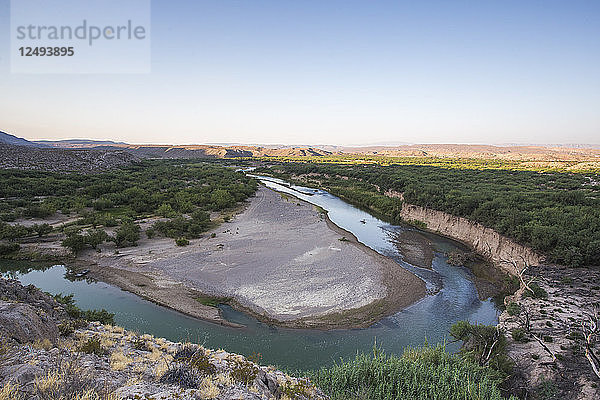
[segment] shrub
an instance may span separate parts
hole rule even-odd
[[[80,251],[84,249],[86,245],[86,240],[84,236],[78,233],[72,233],[68,233],[66,238],[61,242],[61,245],[70,249],[73,254],[77,255]]]
[[[189,240],[184,237],[179,237],[181,238],[177,238],[176,241],[175,240],[177,246],[181,246],[181,247],[189,245]]]
[[[140,238],[140,226],[132,222],[125,222],[116,230],[116,234],[113,239],[117,247],[137,246],[137,242]]]
[[[527,337],[526,329],[522,328],[515,328],[511,331],[511,335],[513,339],[513,340],[524,343],[529,341]]]
[[[465,359],[483,366],[488,366],[500,373],[502,377],[506,377],[512,372],[513,364],[511,360],[506,354],[506,339],[502,333],[494,326],[478,325],[473,325],[466,321],[459,321],[450,328],[450,334],[456,339],[464,341],[460,352]]]
[[[156,232],[154,228],[151,227],[147,229],[146,230],[145,232],[148,239],[152,239],[155,235]]]
[[[183,364],[175,364],[170,366],[160,378],[160,383],[177,385],[183,388],[188,389],[197,389],[199,386],[200,376],[197,375],[190,367]]]
[[[103,324],[107,324],[114,325],[114,314],[104,309],[98,310],[82,310],[75,305],[73,294],[64,295],[61,293],[53,296],[57,302],[61,303],[70,317],[76,319],[84,319],[88,321],[97,321]]]
[[[142,351],[148,352],[152,351],[147,342],[144,340],[140,338],[137,338],[134,343],[133,345],[134,349]]]
[[[519,315],[521,311],[521,308],[519,304],[515,302],[510,302],[507,307],[507,311],[509,315],[514,316]]]
[[[3,256],[11,254],[16,252],[20,250],[20,245],[16,243],[0,243],[0,256]]]
[[[82,316],[85,320],[90,321],[96,321],[102,324],[107,325],[114,325],[114,313],[111,313],[104,309],[99,310],[96,309],[92,310],[88,310],[82,311]]]
[[[78,348],[78,351],[90,354],[94,354],[100,356],[106,355],[107,353],[106,349],[104,349],[101,345],[100,340],[98,339],[89,338],[87,341]]]
[[[109,238],[108,234],[103,230],[101,229],[95,229],[87,232],[84,238],[85,238],[85,243],[89,245],[94,249],[97,249],[97,246],[101,244]]]
[[[529,284],[530,289],[534,292],[533,293],[529,290],[525,289],[523,293],[523,297],[530,297],[538,299],[547,299],[548,295],[546,291],[537,284],[538,283],[532,282],[534,283]]]
[[[179,362],[188,366],[202,376],[215,374],[217,368],[211,363],[209,358],[202,348],[197,348],[188,344],[178,351],[174,356],[174,360]]]
[[[235,365],[232,369],[230,374],[232,379],[243,384],[247,386],[251,384],[254,380],[258,374],[259,369],[254,363],[247,361],[237,360]]]

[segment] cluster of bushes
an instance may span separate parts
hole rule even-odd
[[[117,247],[135,246],[140,238],[140,227],[133,221],[148,215],[157,215],[170,219],[158,222],[145,233],[150,238],[157,233],[177,240],[177,245],[186,245],[189,239],[197,238],[213,226],[210,219],[210,212],[230,208],[254,194],[257,188],[257,182],[242,173],[215,163],[180,160],[147,160],[136,165],[100,174],[91,175],[27,171],[0,170],[0,240],[16,241],[35,234],[41,236],[53,231],[49,224],[43,224],[26,227],[19,225],[10,225],[2,221],[22,217],[43,218],[53,214],[58,210],[65,214],[77,212],[80,218],[73,224],[80,227],[91,226],[92,230],[82,233],[80,228],[69,227],[66,231],[66,237],[62,244],[76,253],[87,247],[96,248],[105,241],[113,241]],[[117,227],[114,236],[108,236],[100,227]],[[16,250],[14,246],[2,245],[1,254],[8,254]]]
[[[65,214],[73,211],[113,215],[127,215],[160,214],[170,210],[172,213],[169,217],[181,214],[187,214],[199,209],[206,211],[221,210],[230,207],[254,194],[258,184],[240,172],[214,164],[203,162],[179,160],[147,160],[138,164],[121,169],[93,175],[7,170],[0,170],[0,217],[5,216],[10,219],[16,216],[45,217],[59,209]]]
[[[572,266],[600,265],[600,186],[589,183],[600,181],[600,175],[591,173],[587,175],[561,172],[545,172],[493,169],[477,164],[478,168],[464,168],[469,159],[442,167],[429,165],[349,165],[318,163],[284,163],[265,171],[274,172],[278,176],[289,179],[299,175],[309,176],[313,184],[324,186],[333,193],[359,205],[375,211],[393,222],[400,222],[399,212],[402,200],[384,195],[390,190],[402,194],[406,202],[442,211],[480,223],[497,231],[546,255],[549,261]]]
[[[49,233],[53,230],[51,226],[47,223],[41,224],[35,224],[31,226],[25,226],[17,224],[11,225],[4,222],[0,221],[0,240],[7,240],[12,241],[35,235],[41,237]]]
[[[167,237],[176,239],[179,238],[184,238],[191,239],[200,237],[201,233],[205,232],[212,226],[208,212],[197,210],[191,213],[190,218],[179,216],[166,221],[158,221],[145,232],[150,238],[157,232],[158,232]]]

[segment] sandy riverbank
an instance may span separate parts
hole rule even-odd
[[[227,324],[218,314],[218,309],[206,306],[195,300],[203,294],[231,299],[232,305],[250,312],[260,318],[283,326],[331,328],[368,326],[381,318],[413,303],[425,294],[424,282],[389,259],[357,242],[353,235],[336,226],[311,205],[290,196],[283,196],[267,188],[261,187],[242,213],[185,247],[177,247],[172,239],[142,239],[137,247],[118,249],[118,253],[108,245],[100,253],[89,251],[82,253],[77,262],[83,268],[91,269],[93,276],[161,304],[196,317]]]

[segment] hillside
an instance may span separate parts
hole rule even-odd
[[[0,131],[0,144],[13,145],[21,146],[36,147],[47,147],[46,145],[39,143],[35,143],[19,137]]]
[[[0,169],[12,169],[35,170],[58,172],[67,172],[71,171],[86,172],[97,172],[115,168],[126,165],[139,160],[139,157],[127,152],[110,150],[97,150],[38,148],[30,146],[22,146],[16,145],[0,144]]]

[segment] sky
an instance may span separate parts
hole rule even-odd
[[[0,0],[0,130],[29,139],[60,139],[73,138],[106,139],[136,143],[200,144],[205,143],[320,144],[453,143],[600,144],[600,1],[563,0],[433,1],[354,1],[350,0],[200,1],[158,0],[151,2],[151,57],[149,74],[28,74],[10,73],[10,0]]]

